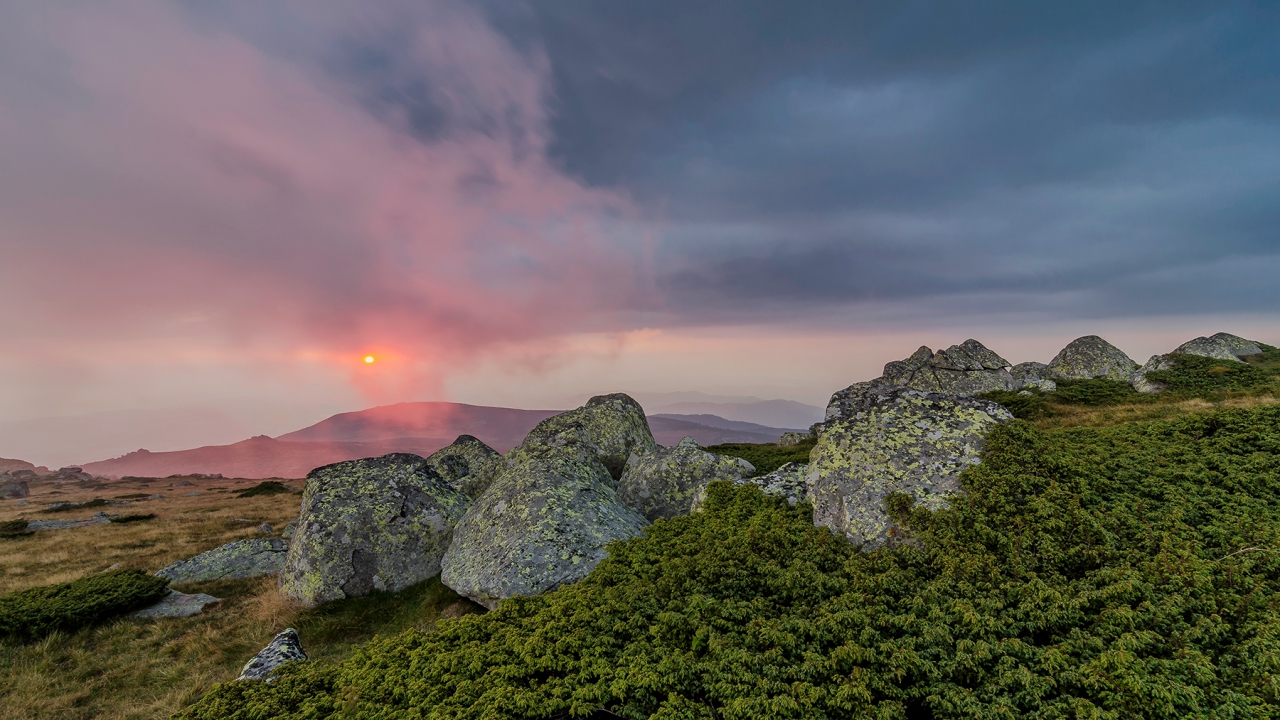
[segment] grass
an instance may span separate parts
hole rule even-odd
[[[757,476],[767,474],[790,462],[808,464],[810,452],[816,443],[816,439],[808,439],[795,445],[785,446],[771,443],[766,444],[729,443],[707,446],[702,449],[708,452],[745,459],[755,467]]]

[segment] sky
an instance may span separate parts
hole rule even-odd
[[[169,418],[203,412],[205,437],[285,433],[336,412],[399,401],[437,399],[521,407],[561,407],[590,392],[696,392],[792,399],[814,404],[915,350],[979,339],[1011,361],[1047,360],[1075,336],[1101,333],[1140,362],[1195,336],[1224,330],[1280,345],[1280,8],[1273,3],[779,2],[335,0],[16,0],[0,7],[0,428],[60,416]],[[191,441],[162,432],[169,422],[140,422],[151,450]]]

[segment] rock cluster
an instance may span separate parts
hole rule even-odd
[[[627,464],[618,487],[618,494],[621,500],[641,512],[646,519],[652,522],[660,518],[666,519],[690,513],[695,497],[709,483],[717,480],[734,481],[749,477],[755,472],[755,468],[743,459],[709,453],[702,450],[693,438],[687,436],[675,447],[654,449],[643,455],[633,455]]]
[[[284,541],[276,538],[238,540],[187,559],[175,562],[156,572],[156,576],[165,578],[176,584],[217,580],[241,579],[279,574],[284,564],[288,548]]]
[[[921,347],[907,359],[888,363],[884,368],[882,379],[886,384],[931,392],[958,395],[974,395],[996,390],[1014,390],[1017,384],[1009,371],[1010,363],[975,340],[971,339],[935,353],[926,346]]]

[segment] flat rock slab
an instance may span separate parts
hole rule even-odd
[[[109,524],[110,520],[108,515],[104,512],[99,512],[88,518],[75,520],[33,520],[28,522],[27,530],[48,530],[69,529]]]
[[[287,543],[277,538],[260,538],[236,541],[185,560],[175,562],[154,574],[159,577],[164,577],[174,583],[200,582],[213,580],[240,579],[279,574],[284,564],[288,547]]]
[[[168,594],[152,605],[137,611],[128,614],[129,618],[147,619],[188,617],[199,614],[208,606],[221,602],[221,599],[202,593],[188,594],[170,590]]]

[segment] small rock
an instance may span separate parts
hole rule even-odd
[[[188,497],[199,496],[201,493],[198,491],[192,491],[184,494],[184,496]]]
[[[291,519],[281,533],[281,538],[289,539],[293,537],[296,531],[298,522],[298,518]]]
[[[1050,372],[1047,364],[1036,362],[1025,362],[1014,366],[1010,371],[1019,390],[1027,390],[1034,388],[1044,392],[1052,392],[1056,390],[1057,386],[1056,382],[1049,377]]]
[[[11,499],[15,499],[28,497],[30,493],[29,487],[27,482],[23,480],[13,480],[0,484],[0,498]]]
[[[201,613],[205,607],[221,602],[221,599],[203,593],[187,594],[172,590],[154,604],[140,610],[129,613],[127,617],[143,619],[188,617]]]
[[[239,579],[279,574],[284,563],[288,546],[284,541],[276,538],[238,540],[184,560],[175,562],[156,572],[155,576],[167,578],[174,584],[226,579]]]
[[[303,649],[296,629],[288,628],[275,636],[270,643],[244,666],[237,680],[261,680],[269,682],[277,669],[285,663],[293,661],[304,661],[308,658]]]
[[[786,432],[781,435],[777,444],[781,446],[794,446],[813,439],[813,435],[808,432]]]
[[[273,533],[273,529],[271,525],[267,523],[260,524],[256,529],[259,533],[269,534]]]
[[[973,395],[995,390],[1014,390],[1015,382],[1008,369],[1009,363],[974,339],[970,339],[935,353],[926,346],[921,347],[907,359],[886,364],[881,381],[890,385],[955,395]]]

